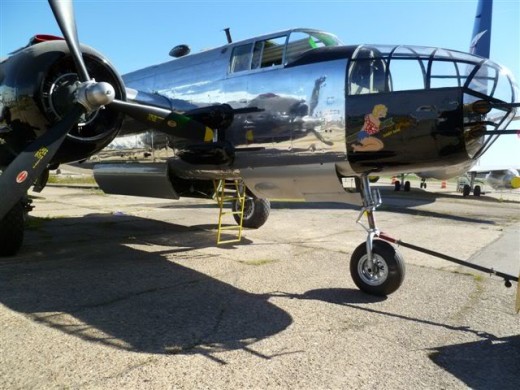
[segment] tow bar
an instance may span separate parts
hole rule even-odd
[[[462,266],[474,269],[486,273],[496,275],[504,280],[505,287],[510,288],[512,285],[511,281],[517,282],[517,289],[515,309],[518,314],[520,311],[520,286],[518,277],[497,271],[492,268],[489,268],[458,259],[441,253],[404,242],[398,239],[393,238],[383,233],[379,233],[378,238],[396,245],[400,246],[446,260]]]

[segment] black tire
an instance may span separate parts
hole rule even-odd
[[[394,184],[394,191],[400,191],[401,187],[401,184],[399,180],[396,180]]]
[[[478,184],[476,187],[475,185],[473,192],[474,196],[478,197],[481,196],[481,188]]]
[[[464,185],[462,193],[463,195],[463,197],[465,197],[469,196],[471,191],[471,187],[467,184],[465,185]]]
[[[261,198],[246,197],[244,206],[244,210],[242,226],[248,228],[257,229],[264,225],[267,220],[269,216],[271,207],[269,200]],[[239,211],[239,202],[235,201],[232,205],[233,212]],[[241,223],[240,222],[240,215],[236,214],[232,214],[237,224]]]
[[[5,216],[4,218],[0,220],[0,257],[13,256],[18,252],[22,245],[24,236],[24,208],[22,203],[18,202]]]
[[[405,192],[409,192],[411,189],[411,185],[410,181],[406,181],[404,185],[404,190]]]
[[[371,295],[384,296],[388,295],[396,291],[401,285],[405,276],[405,264],[399,252],[390,244],[384,241],[378,240],[373,240],[373,258],[376,269],[374,273],[367,268],[367,257],[366,243],[362,243],[356,248],[351,257],[350,266],[350,270],[351,276],[354,282],[359,289]]]

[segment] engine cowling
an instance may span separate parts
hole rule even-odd
[[[486,176],[486,180],[493,188],[497,190],[506,189],[516,189],[520,188],[520,176],[518,171],[514,169],[508,169],[506,170],[496,170],[492,171]]]
[[[17,154],[64,116],[72,106],[73,100],[74,85],[78,80],[75,64],[64,41],[54,40],[39,43],[24,49],[0,63],[0,166],[7,166]],[[82,160],[102,149],[116,136],[121,126],[124,115],[108,108],[97,110],[82,117],[80,123],[72,128],[62,146],[53,159],[51,163],[61,163]],[[114,88],[117,99],[125,100],[125,89],[123,81],[110,63],[99,53],[90,47],[82,46],[81,50],[90,76],[96,80],[110,83]]]

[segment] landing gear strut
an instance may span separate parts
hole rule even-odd
[[[395,292],[403,282],[405,274],[405,266],[401,254],[390,244],[381,240],[374,240],[381,234],[376,225],[375,213],[376,209],[382,203],[380,195],[377,190],[371,191],[370,184],[367,175],[362,175],[360,188],[363,201],[363,206],[357,220],[366,231],[368,235],[366,242],[361,244],[356,248],[351,257],[350,268],[351,275],[354,282],[362,291],[374,295],[380,295],[384,296]],[[361,223],[361,218],[366,214],[368,222],[368,227]]]
[[[446,260],[459,265],[487,273],[496,275],[504,279],[505,287],[511,287],[511,281],[519,281],[518,277],[475,264],[444,254],[401,241],[379,231],[376,225],[375,216],[376,209],[382,202],[378,190],[371,191],[367,175],[361,175],[360,189],[363,202],[363,206],[357,220],[368,233],[367,240],[356,248],[351,257],[350,268],[351,275],[355,283],[362,291],[374,295],[387,295],[396,291],[403,282],[405,274],[405,265],[400,254],[390,243]],[[366,214],[368,221],[368,227],[364,226],[359,220]]]

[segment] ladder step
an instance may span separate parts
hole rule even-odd
[[[215,198],[220,209],[219,212],[219,217],[217,239],[217,244],[221,244],[241,241],[243,225],[242,224],[226,226],[222,226],[223,222],[221,218],[225,215],[240,215],[240,223],[243,219],[243,211],[244,203],[246,198],[245,193],[245,186],[238,180],[221,180],[219,181],[214,181],[215,191]],[[237,205],[240,211],[223,211],[224,203],[229,204],[229,202],[239,202]],[[234,235],[237,237],[230,239],[221,239],[221,232],[231,232],[226,235]]]
[[[237,225],[238,226],[226,226],[220,227],[221,232],[222,231],[237,230],[241,229],[241,227]]]
[[[228,203],[228,204],[236,201],[241,202],[243,201],[239,198],[227,198],[223,199],[217,198],[218,205],[219,204],[224,203]]]
[[[224,197],[220,199],[223,201],[232,201],[241,200],[241,198],[234,196],[236,197]]]
[[[222,212],[221,216],[222,215],[240,215],[243,213],[240,211],[231,211],[229,212]]]

